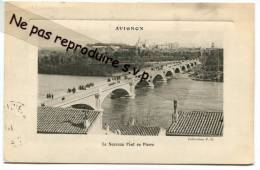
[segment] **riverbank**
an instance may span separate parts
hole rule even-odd
[[[189,76],[192,80],[198,81],[202,81],[219,82],[223,82],[223,71],[213,71],[204,69],[202,66],[198,66]]]
[[[188,76],[193,80],[198,81],[203,81],[218,82],[223,82],[223,71],[209,71],[201,69],[201,70],[194,71],[193,73]]]
[[[195,68],[194,69],[192,74],[190,74],[190,78],[193,80],[202,81],[221,82],[223,82],[224,75],[223,68],[223,49],[213,48],[208,48],[200,58],[200,62],[202,63]]]

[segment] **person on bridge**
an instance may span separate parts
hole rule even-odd
[[[73,94],[76,92],[75,86],[72,90]]]

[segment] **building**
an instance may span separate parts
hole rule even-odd
[[[223,134],[223,125],[224,127],[223,118],[223,112],[197,112],[199,111],[193,112],[185,112],[179,111],[178,114],[178,120],[173,122],[167,130],[166,132],[166,136],[222,136]]]
[[[81,109],[68,108],[52,107],[38,107],[37,120],[37,132],[39,133],[54,134],[97,134],[102,133],[102,112],[100,111]]]
[[[134,124],[130,125],[123,125],[116,123],[111,123],[106,127],[104,128],[108,129],[106,130],[115,134],[122,135],[126,135],[143,136],[159,136],[163,135],[165,136],[164,130],[162,128],[158,127],[150,127],[135,125]],[[107,128],[108,127],[110,128]]]
[[[102,111],[91,110],[83,109],[65,108],[57,107],[47,107],[38,107],[37,120],[37,133],[50,134],[93,134],[116,135],[133,135],[150,136],[165,135],[165,132],[159,127],[149,127],[132,125],[128,126],[126,125],[110,124],[102,129]]]

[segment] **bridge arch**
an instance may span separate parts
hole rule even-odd
[[[186,66],[188,70],[190,69],[190,65],[188,63]]]
[[[156,74],[152,77],[151,81],[152,83],[156,83],[158,81],[165,81],[166,79],[167,78],[163,75],[165,74],[159,73],[157,74]]]
[[[180,68],[175,68],[174,71],[174,73],[180,73],[180,71],[181,73]]]
[[[94,110],[96,109],[94,107],[87,104],[75,104],[70,106],[73,108],[80,109]]]
[[[136,82],[135,87],[136,88],[143,87],[147,87],[154,88],[154,85],[157,83],[155,82],[162,81],[164,82],[167,81],[166,76],[167,72],[169,72],[168,74],[174,75],[172,74],[175,74],[171,71],[173,70],[167,70],[169,71],[160,72],[153,72],[147,80],[144,80]]]
[[[65,99],[64,101],[56,105],[53,106],[55,107],[64,107],[62,108],[70,107],[78,109],[85,109],[94,110],[98,110],[95,100],[95,95],[90,95],[85,97],[81,96],[78,98],[70,100]]]
[[[138,81],[135,86],[135,88],[144,87],[149,86],[151,82],[151,79],[148,80]]]
[[[187,71],[186,67],[183,65],[182,64],[181,69],[183,72]]]
[[[165,74],[166,77],[173,77],[173,73],[174,74],[172,70],[167,70]]]
[[[128,83],[123,83],[111,86],[106,87],[103,89],[99,89],[91,94],[86,96],[79,96],[79,98],[77,98],[70,100],[66,100],[66,99],[62,102],[56,105],[56,107],[64,107],[62,108],[69,107],[81,109],[96,110],[102,110],[101,106],[104,100],[109,94],[114,93],[117,95],[126,96],[133,98],[135,97],[135,93],[134,88],[135,84],[127,82]]]
[[[130,94],[130,92],[129,91],[122,88],[117,88],[119,89],[116,89],[110,92],[112,99],[114,95],[114,97],[118,97],[129,96]]]
[[[97,106],[101,108],[101,106],[106,97],[110,95],[111,93],[111,98],[124,97],[122,96],[129,97],[134,97],[134,85],[130,86],[129,83],[128,83],[123,86],[118,87],[118,88],[102,91],[101,96],[100,94],[100,98],[96,98],[96,103],[100,106]]]

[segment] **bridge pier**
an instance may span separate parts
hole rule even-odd
[[[165,77],[167,76],[163,77],[162,82],[166,83],[167,81],[167,77]]]
[[[148,87],[151,89],[154,89],[154,84],[153,83],[149,83]]]
[[[95,95],[95,110],[102,111],[104,110],[101,108],[101,98],[100,100],[101,96],[101,89],[99,89],[97,93]]]
[[[130,94],[128,97],[132,99],[136,98],[135,97],[135,94]]]
[[[133,78],[129,83],[130,89],[129,98],[134,99],[135,97],[135,82]]]

